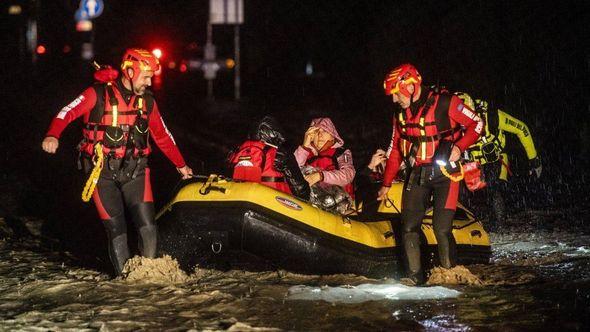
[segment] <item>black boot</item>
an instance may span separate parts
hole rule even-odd
[[[117,216],[107,220],[103,220],[103,224],[107,233],[108,241],[108,246],[109,256],[117,276],[121,275],[124,266],[130,255],[127,242],[126,223],[123,216]]]

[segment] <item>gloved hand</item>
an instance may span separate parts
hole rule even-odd
[[[530,165],[529,175],[535,175],[537,179],[540,178],[542,171],[542,164],[540,159],[538,156],[528,161]]]

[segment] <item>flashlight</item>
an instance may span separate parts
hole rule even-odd
[[[436,164],[440,166],[446,166],[449,160],[454,144],[453,142],[446,140],[441,140],[434,155],[433,159]]]

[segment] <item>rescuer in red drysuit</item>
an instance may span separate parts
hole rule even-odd
[[[150,135],[153,140],[175,166],[183,179],[191,178],[192,170],[186,164],[171,134],[164,124],[157,105],[151,92],[147,90],[155,71],[159,70],[159,61],[149,52],[142,49],[128,49],[124,54],[121,66],[123,76],[118,79],[115,71],[111,68],[105,68],[94,76],[104,82],[98,82],[87,89],[73,101],[62,109],[53,120],[42,144],[43,151],[54,154],[59,145],[59,138],[66,126],[79,117],[84,117],[83,138],[79,146],[80,158],[86,172],[90,173],[93,167],[93,158],[96,159],[95,146],[101,146],[104,162],[92,197],[99,215],[105,227],[109,241],[109,254],[116,273],[120,275],[125,263],[130,256],[127,240],[127,228],[124,210],[127,209],[137,229],[140,240],[139,248],[142,255],[151,258],[155,257],[157,242],[157,230],[154,220],[154,207],[150,179],[150,169],[147,164],[147,158],[151,151],[148,139]]]
[[[455,265],[455,244],[452,234],[452,223],[458,198],[460,166],[458,162],[462,152],[476,141],[481,133],[483,126],[481,119],[456,96],[448,93],[426,88],[422,84],[422,79],[415,67],[409,64],[403,64],[390,72],[386,77],[384,83],[385,95],[392,95],[392,101],[402,107],[395,122],[391,145],[391,151],[384,174],[383,185],[378,194],[378,199],[384,200],[403,160],[410,170],[405,183],[402,201],[402,231],[408,276],[412,282],[419,284],[423,283],[424,278],[420,260],[420,231],[423,218],[432,198],[434,230],[438,245],[439,261],[443,268],[450,268]]]

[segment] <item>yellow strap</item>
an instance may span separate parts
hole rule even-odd
[[[112,126],[117,126],[118,120],[118,105],[111,105],[112,111],[113,112],[112,117]],[[111,83],[107,83],[107,85],[111,86],[112,85]],[[116,98],[116,96],[111,96],[114,98]]]
[[[450,179],[451,181],[456,182],[463,180],[464,176],[464,170],[461,163],[457,163],[459,164],[460,171],[460,175],[456,176],[449,174],[445,166],[440,166],[441,171],[443,175]]]
[[[402,130],[402,132],[406,133],[407,131],[406,127],[405,126],[405,121],[402,113],[400,113],[404,111],[402,110],[399,114],[399,116],[398,117],[400,122],[400,126]]]
[[[422,137],[425,137],[426,136],[424,124],[424,117],[420,117],[419,121],[420,127],[420,133]],[[422,142],[421,145],[421,158],[422,160],[426,160],[426,148],[427,150],[426,142]]]
[[[89,201],[93,193],[99,178],[101,172],[103,167],[103,161],[104,157],[102,147],[100,143],[95,145],[95,155],[96,159],[94,162],[95,165],[86,183],[82,193],[82,199],[85,203]]]

